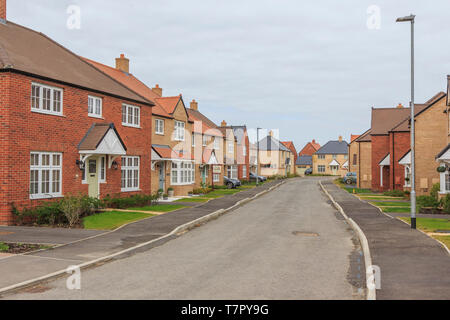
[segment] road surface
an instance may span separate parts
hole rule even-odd
[[[319,187],[317,178],[291,179],[279,188],[221,217],[160,246],[136,255],[81,272],[81,290],[67,290],[66,277],[4,297],[8,299],[364,299],[360,274],[364,268],[359,246],[351,229],[330,205]]]

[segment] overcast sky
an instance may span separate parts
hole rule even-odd
[[[446,0],[422,1],[306,0],[188,0],[8,0],[8,19],[44,33],[76,53],[109,65],[114,65],[114,58],[124,52],[131,61],[130,72],[150,86],[159,83],[167,96],[182,93],[187,106],[194,97],[199,103],[199,110],[219,124],[223,120],[235,125],[245,124],[249,127],[278,128],[281,140],[293,140],[298,150],[308,141],[315,139],[323,144],[342,135],[348,141],[350,134],[361,133],[370,127],[370,107],[391,107],[399,103],[408,104],[410,95],[409,24],[395,24],[396,17],[416,13],[416,102],[423,102],[446,87],[446,76],[450,71],[450,18],[450,2]],[[67,9],[72,3],[81,7],[81,29],[67,29]],[[366,13],[372,4],[380,9],[380,29],[368,28],[367,19],[376,16],[376,12]]]

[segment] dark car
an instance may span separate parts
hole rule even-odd
[[[250,176],[249,174],[250,181],[256,181],[257,177],[258,179],[258,181],[266,181],[267,179],[267,178],[262,176],[258,176],[254,173],[250,173]]]
[[[306,175],[311,175],[313,173],[313,169],[311,168],[307,168],[304,173]]]
[[[225,176],[224,177],[224,183],[229,189],[236,188],[240,186],[241,186],[241,184],[240,180],[236,179],[232,179]]]
[[[357,180],[357,173],[353,172],[349,172],[344,176],[343,181],[343,182],[347,184],[347,185],[356,184]]]

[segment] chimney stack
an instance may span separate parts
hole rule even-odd
[[[129,59],[124,56],[126,55],[122,54],[121,54],[119,58],[116,58],[116,69],[120,70],[124,72],[129,73]]]
[[[221,124],[221,127],[226,127],[227,125],[227,123],[224,119]]]
[[[152,88],[152,91],[159,96],[162,97],[162,88],[159,87],[159,84],[156,84],[154,88]]]
[[[399,103],[396,108],[399,108],[400,109],[405,107],[400,103]]]
[[[314,144],[316,143],[314,138],[312,141],[313,145]]]
[[[6,12],[7,6],[7,1],[5,0],[0,0],[0,19],[4,20],[5,22],[7,18],[7,10]]]
[[[269,131],[269,136],[272,137],[273,137],[274,134],[272,130]]]
[[[343,141],[343,137],[341,136],[339,136],[339,142],[342,142]]]
[[[194,98],[190,104],[190,109],[195,110],[197,111],[198,109],[198,102],[194,101],[196,100]]]

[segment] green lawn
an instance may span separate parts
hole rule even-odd
[[[380,200],[388,202],[394,200],[402,200],[402,198],[391,197],[381,196],[374,196],[360,195],[359,198],[363,200]]]
[[[200,202],[198,203],[206,202],[211,199],[200,197],[193,197],[191,198],[182,198],[175,201],[173,202]]]
[[[371,201],[370,203],[377,206],[382,207],[408,207],[410,206],[410,202],[377,202]]]
[[[440,241],[444,243],[447,247],[448,248],[450,249],[450,235],[448,236],[433,236],[433,238],[435,238]]]
[[[155,215],[145,213],[131,212],[110,211],[104,212],[83,218],[83,224],[85,229],[110,230],[120,227],[122,225],[154,216]]]
[[[409,213],[411,211],[410,207],[381,207],[382,211],[386,213]]]
[[[163,212],[168,212],[184,208],[186,207],[182,205],[166,204],[158,204],[160,205],[156,205],[141,207],[137,207],[126,209],[129,210],[144,211]]]
[[[450,219],[444,219],[422,218],[417,218],[416,222],[419,229],[426,232],[435,232],[438,230],[450,230]],[[402,220],[408,223],[410,223],[410,218],[399,218]]]
[[[352,188],[347,187],[343,186],[342,188],[348,192],[351,193],[353,193],[353,191],[358,194],[374,194],[372,190],[368,189]]]

